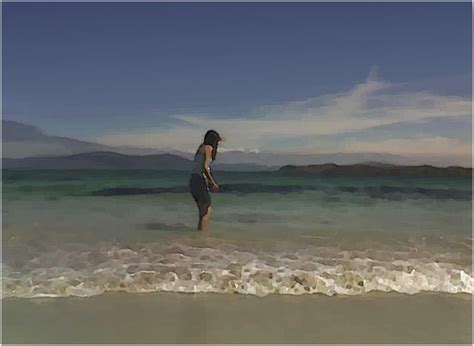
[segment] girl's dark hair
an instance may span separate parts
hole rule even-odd
[[[222,139],[218,133],[214,130],[210,130],[208,131],[207,131],[204,137],[204,143],[205,145],[209,145],[213,146],[212,157],[213,162],[216,158],[218,146],[218,142],[222,140]]]

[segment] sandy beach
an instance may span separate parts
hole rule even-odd
[[[402,294],[371,294],[363,296],[344,296],[330,297],[319,295],[291,296],[271,295],[264,298],[242,295],[157,293],[153,294],[126,294],[116,293],[87,298],[59,298],[7,299],[3,301],[3,343],[450,343],[472,343],[471,323],[472,299],[471,295],[429,294],[406,295]]]

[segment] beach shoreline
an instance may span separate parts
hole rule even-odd
[[[9,298],[3,300],[3,343],[325,343],[472,343],[472,296],[468,294],[451,294],[423,293],[412,295],[389,293],[374,293],[357,296],[339,296],[329,297],[318,294],[296,296],[270,295],[265,297],[231,294],[187,294],[158,292],[146,294],[109,293],[87,298],[41,298],[27,299]]]

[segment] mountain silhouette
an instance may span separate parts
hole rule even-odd
[[[127,155],[111,152],[91,152],[65,156],[51,156],[41,157],[19,158],[14,159],[10,158],[3,158],[3,168],[10,169],[16,169],[20,168],[27,169],[62,169],[66,170],[75,169],[102,169],[121,170],[125,169],[162,170],[190,170],[192,162],[189,160],[176,155],[166,154],[146,155],[142,156],[136,155]]]

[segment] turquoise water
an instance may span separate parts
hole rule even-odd
[[[222,188],[222,193],[212,195],[213,212],[210,231],[205,234],[195,231],[197,209],[189,193],[183,190],[187,186],[188,174],[180,172],[126,171],[3,171],[3,295],[20,297],[47,296],[92,295],[111,290],[134,292],[160,291],[241,293],[262,295],[270,293],[293,294],[307,293],[358,294],[376,290],[415,293],[422,290],[472,293],[471,180],[459,178],[411,178],[367,177],[363,178],[289,177],[272,172],[256,173],[217,172],[216,177]],[[102,196],[101,191],[116,188],[164,188],[158,193]],[[222,283],[222,277],[232,276]]]

